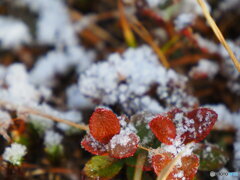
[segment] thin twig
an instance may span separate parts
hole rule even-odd
[[[192,146],[192,143],[188,143],[190,144],[187,144],[184,150],[183,150],[170,162],[168,164],[159,174],[157,178],[157,180],[166,180],[167,178],[174,168],[179,160],[180,160],[184,153],[185,152]]]
[[[63,123],[76,128],[87,131],[89,130],[89,127],[85,125],[81,124],[79,124],[72,122],[71,121],[60,118],[47,114],[35,109],[27,107],[21,107],[21,111],[22,109],[25,113],[29,114],[33,114],[38,115],[57,122]],[[17,110],[18,105],[17,107],[16,105],[9,102],[3,101],[0,100],[0,106],[9,107],[11,107],[11,109]]]
[[[164,67],[169,68],[170,66],[168,62],[166,57],[162,51],[154,41],[150,34],[149,33],[146,29],[136,18],[132,17],[131,16],[132,23],[130,23],[131,28],[145,41],[150,45],[158,56]]]
[[[224,37],[216,24],[214,20],[211,16],[206,5],[203,0],[197,0],[197,1],[201,7],[205,16],[205,17],[207,20],[213,31],[220,42],[225,48],[229,54],[229,55],[238,71],[240,72],[240,65],[239,61],[238,61],[230,47],[226,41]]]

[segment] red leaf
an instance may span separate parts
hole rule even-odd
[[[150,121],[149,125],[152,131],[159,141],[168,145],[170,145],[172,144],[172,140],[175,139],[176,135],[176,128],[173,122],[167,117],[160,115],[158,115],[158,116],[151,120],[151,123]]]
[[[192,180],[197,172],[199,165],[199,160],[198,156],[197,156],[193,154],[192,155],[186,156],[185,156],[181,158],[182,166],[176,169],[178,170],[175,171],[179,172],[182,171],[184,172],[184,176],[186,179],[187,180]],[[173,175],[172,177],[176,176],[176,172],[171,175]],[[181,180],[183,179],[179,177],[178,179],[177,177],[177,180]]]
[[[90,118],[89,125],[91,135],[98,141],[102,143],[107,144],[114,135],[119,133],[120,131],[120,125],[119,120],[115,114],[110,110],[103,108],[97,108]]]
[[[91,135],[87,134],[89,135],[85,135],[85,136],[81,142],[82,147],[87,151],[95,155],[105,155],[107,154],[107,150],[104,144],[100,143],[94,139]]]
[[[197,170],[199,166],[199,159],[196,155],[192,154],[192,155],[182,157],[181,160],[181,166],[177,165],[175,166],[169,175],[168,174],[167,180],[182,180],[184,176],[185,178],[185,180],[192,180],[197,172]],[[158,175],[167,165],[169,163],[173,160],[174,156],[172,153],[166,152],[153,156],[152,159],[153,167],[156,174]]]
[[[167,164],[171,162],[171,161],[174,157],[174,155],[172,153],[168,152],[163,152],[165,153],[158,154],[153,156],[152,159],[152,165],[154,169],[154,172],[158,175],[167,165]]]
[[[132,133],[130,134],[119,134],[114,136],[109,143],[109,155],[114,158],[120,159],[129,157],[134,155],[137,150],[137,147],[139,142],[139,138],[136,134]]]
[[[187,132],[183,133],[183,135],[181,136],[184,141],[185,145],[186,144],[192,141],[197,142],[199,142],[205,138],[209,133],[213,127],[218,117],[217,113],[210,109],[206,108],[199,108],[187,113],[186,117],[183,121],[184,128],[187,129]]]
[[[175,108],[173,109],[167,113],[167,115],[169,118],[170,119],[173,121],[176,115],[176,114],[180,113],[184,113],[183,112],[182,110],[178,108]]]

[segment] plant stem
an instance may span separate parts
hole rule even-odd
[[[240,65],[239,61],[238,61],[230,47],[226,41],[224,37],[216,24],[214,20],[211,16],[205,3],[204,0],[197,0],[197,1],[201,7],[205,16],[205,17],[207,20],[213,31],[220,42],[225,48],[229,54],[229,55],[238,71],[240,72]]]
[[[141,153],[141,154],[138,155],[135,169],[134,176],[133,180],[141,180],[142,176],[143,168],[146,158],[146,155]]]

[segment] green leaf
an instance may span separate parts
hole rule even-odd
[[[123,162],[122,160],[118,160],[111,158],[108,156],[94,156],[87,162],[84,168],[84,171],[87,176],[93,178],[103,178],[108,179],[112,178],[119,173],[123,166]]]
[[[156,148],[160,146],[161,144],[161,143],[153,134],[149,128],[148,122],[149,124],[149,120],[150,118],[150,121],[153,116],[153,114],[148,112],[141,112],[136,114],[131,117],[130,121],[137,130],[137,134],[140,138],[140,143],[144,146],[149,146],[153,148]]]
[[[229,158],[227,155],[219,146],[210,144],[209,143],[207,144],[201,144],[194,152],[199,155],[200,159],[200,163],[199,170],[204,171],[218,170],[219,169],[223,167],[227,162]]]

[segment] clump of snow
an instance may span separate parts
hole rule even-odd
[[[153,52],[149,46],[143,46],[135,49],[130,48],[121,55],[116,53],[109,56],[108,61],[97,63],[93,65],[85,72],[81,74],[79,84],[81,93],[93,101],[104,104],[111,105],[119,103],[127,113],[131,114],[137,111],[145,110],[146,107],[151,112],[161,111],[164,109],[160,103],[155,99],[151,98],[147,93],[153,85],[156,85],[158,89],[158,94],[170,90],[171,85],[173,90],[175,85],[175,90],[179,89],[183,91],[176,93],[176,97],[170,101],[181,101],[181,97],[184,93],[184,90],[187,78],[178,74],[174,71],[165,69],[159,62],[156,55]],[[184,95],[185,97],[182,101],[186,101],[188,95]],[[192,101],[195,98],[187,99]],[[162,99],[161,94],[158,98]],[[182,104],[180,102],[176,105]]]
[[[69,86],[66,91],[67,100],[67,104],[69,108],[80,109],[85,109],[89,108],[92,109],[94,108],[94,104],[87,98],[81,94],[81,91],[80,93],[79,88],[77,84],[72,84],[74,85]]]
[[[49,148],[53,146],[55,146],[61,144],[62,139],[63,139],[62,135],[59,134],[59,133],[52,131],[54,130],[50,130],[45,132],[44,143],[47,148]]]
[[[5,150],[2,156],[4,160],[9,162],[13,164],[13,165],[17,165],[17,166],[21,165],[22,160],[23,156],[25,156],[27,152],[26,146],[16,143],[12,143],[10,147],[5,148]]]
[[[217,53],[219,52],[219,48],[217,44],[209,40],[204,38],[200,35],[199,34],[195,34],[194,36],[199,46],[203,49],[211,53]]]
[[[198,65],[192,68],[189,73],[189,76],[192,78],[202,77],[203,76],[210,79],[213,79],[216,74],[218,73],[219,69],[219,68],[218,64],[210,60],[205,59],[201,59],[198,64]]]
[[[81,123],[82,123],[82,115],[81,113],[77,111],[71,110],[72,111],[63,112],[59,113],[61,114],[57,116],[60,117],[61,117],[61,118],[78,124]],[[77,129],[63,123],[59,123],[58,122],[57,127],[63,131],[68,134],[73,134],[71,133],[79,132],[79,129]]]
[[[30,73],[31,81],[32,82],[37,85],[43,85],[48,87],[52,87],[56,84],[55,80],[55,76],[59,74],[64,74],[68,72],[71,68],[77,67],[77,71],[81,72],[83,70],[87,68],[91,64],[93,57],[94,59],[94,55],[93,53],[89,51],[90,52],[85,51],[83,48],[79,47],[71,47],[64,50],[54,50],[49,52],[45,55],[39,58]]]
[[[180,7],[179,9],[181,13],[192,13],[194,15],[201,15],[199,16],[203,15],[203,12],[200,6],[197,1],[189,0],[181,0],[180,3]],[[208,3],[204,0],[204,2],[209,12],[210,10],[211,12],[211,8]]]
[[[31,39],[31,36],[29,32],[28,28],[25,23],[19,20],[9,17],[0,16],[0,47],[4,49],[12,48],[16,48],[23,44],[27,44],[30,43]]]
[[[226,11],[231,10],[237,8],[239,8],[240,4],[240,2],[237,0],[222,0],[224,1],[220,1],[219,4],[219,9],[223,11]]]
[[[46,149],[46,152],[52,155],[58,155],[62,153],[63,151],[63,147],[61,143],[63,138],[64,137],[60,134],[52,130],[50,130],[45,132],[44,140],[44,144]]]
[[[228,110],[226,106],[222,104],[217,104],[215,105],[205,105],[205,107],[213,109],[218,115],[218,119],[215,124],[214,127],[215,128],[221,130],[226,130],[231,129],[233,128],[233,124],[234,122],[232,113]]]
[[[228,53],[222,45],[220,45],[219,50],[220,53],[223,58],[222,64],[221,71],[224,76],[228,78],[228,86],[231,91],[239,95],[240,95],[240,74],[235,66],[232,61]],[[230,41],[228,41],[228,43],[233,52],[238,60],[239,62],[240,58],[240,47],[237,46],[234,42]]]
[[[44,0],[37,0],[33,1],[29,0],[19,0],[18,4],[27,6],[33,11],[38,13],[39,15],[37,23],[37,38],[40,43],[47,44],[57,44],[74,45],[77,43],[74,30],[71,24],[67,9],[65,4],[63,0],[50,0],[52,1]]]
[[[110,141],[110,148],[113,148],[111,149],[115,148],[115,147],[117,144],[122,146],[126,146],[131,142],[131,138],[129,137],[130,133],[126,133],[122,132],[120,134],[114,135]]]
[[[29,114],[31,115],[28,115],[27,121],[29,121],[37,131],[41,136],[45,131],[46,131],[53,128],[54,122],[46,118],[36,115]]]
[[[38,91],[38,89],[30,83],[29,76],[24,65],[19,63],[17,64],[13,64],[7,68],[6,68],[4,76],[4,79],[0,80],[4,83],[0,88],[0,99],[3,100],[10,102],[17,105],[22,106],[20,105],[36,106],[42,97],[44,98],[48,98],[50,91],[49,89],[44,89],[46,90],[41,89],[41,91]]]

